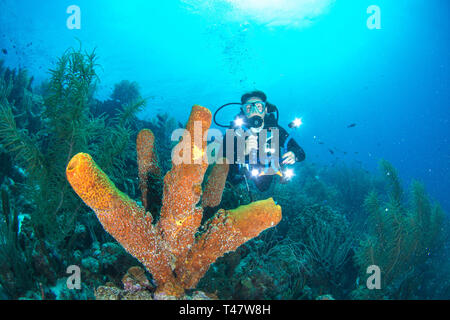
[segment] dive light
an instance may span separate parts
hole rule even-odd
[[[291,128],[299,128],[303,123],[301,118],[296,118],[290,123],[289,123],[288,127]]]
[[[238,127],[242,127],[244,124],[244,122],[243,118],[239,117],[237,117],[234,121],[235,126]]]

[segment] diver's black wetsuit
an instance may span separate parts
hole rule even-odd
[[[267,114],[264,119],[264,125],[263,129],[270,129],[277,128],[279,131],[279,155],[282,156],[284,152],[288,152],[290,151],[294,153],[296,162],[302,162],[305,158],[305,152],[294,139],[290,139],[287,145],[287,151],[283,150],[284,145],[289,136],[288,132],[283,128],[279,126],[273,114]],[[239,164],[236,164],[237,160],[236,158],[237,152],[237,139],[235,136],[234,147],[234,164],[230,165],[227,180],[234,184],[240,183],[244,178],[243,174],[247,174],[248,179],[253,180],[258,190],[265,191],[269,188],[273,179],[273,175],[263,175],[256,178],[246,173],[239,172],[240,168]],[[226,157],[226,138],[223,141],[223,156]],[[258,151],[261,146],[258,145]],[[252,168],[256,168],[254,164]],[[259,136],[258,138],[258,143],[259,144]],[[259,157],[258,162],[259,164]]]

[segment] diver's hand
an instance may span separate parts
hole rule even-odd
[[[248,155],[253,149],[257,150],[258,148],[258,136],[256,135],[251,135],[246,139],[245,146],[245,155]]]
[[[283,160],[282,164],[295,164],[295,154],[291,151],[289,151],[282,156]]]

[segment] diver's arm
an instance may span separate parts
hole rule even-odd
[[[290,151],[294,153],[296,162],[300,162],[305,160],[306,156],[304,151],[295,140],[294,138],[290,139],[287,145],[287,151]],[[278,126],[279,130],[279,137],[280,147],[283,148],[285,143],[289,136],[288,132],[283,128]]]

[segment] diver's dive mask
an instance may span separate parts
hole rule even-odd
[[[266,110],[266,103],[262,101],[257,101],[255,102],[245,103],[242,105],[242,109],[245,115],[248,117],[251,115],[257,113],[255,114],[263,115]]]
[[[254,102],[244,103],[242,106],[242,110],[245,115],[247,119],[246,123],[249,128],[258,128],[262,127],[264,121],[263,116],[266,110],[266,103],[262,101],[258,101]]]

